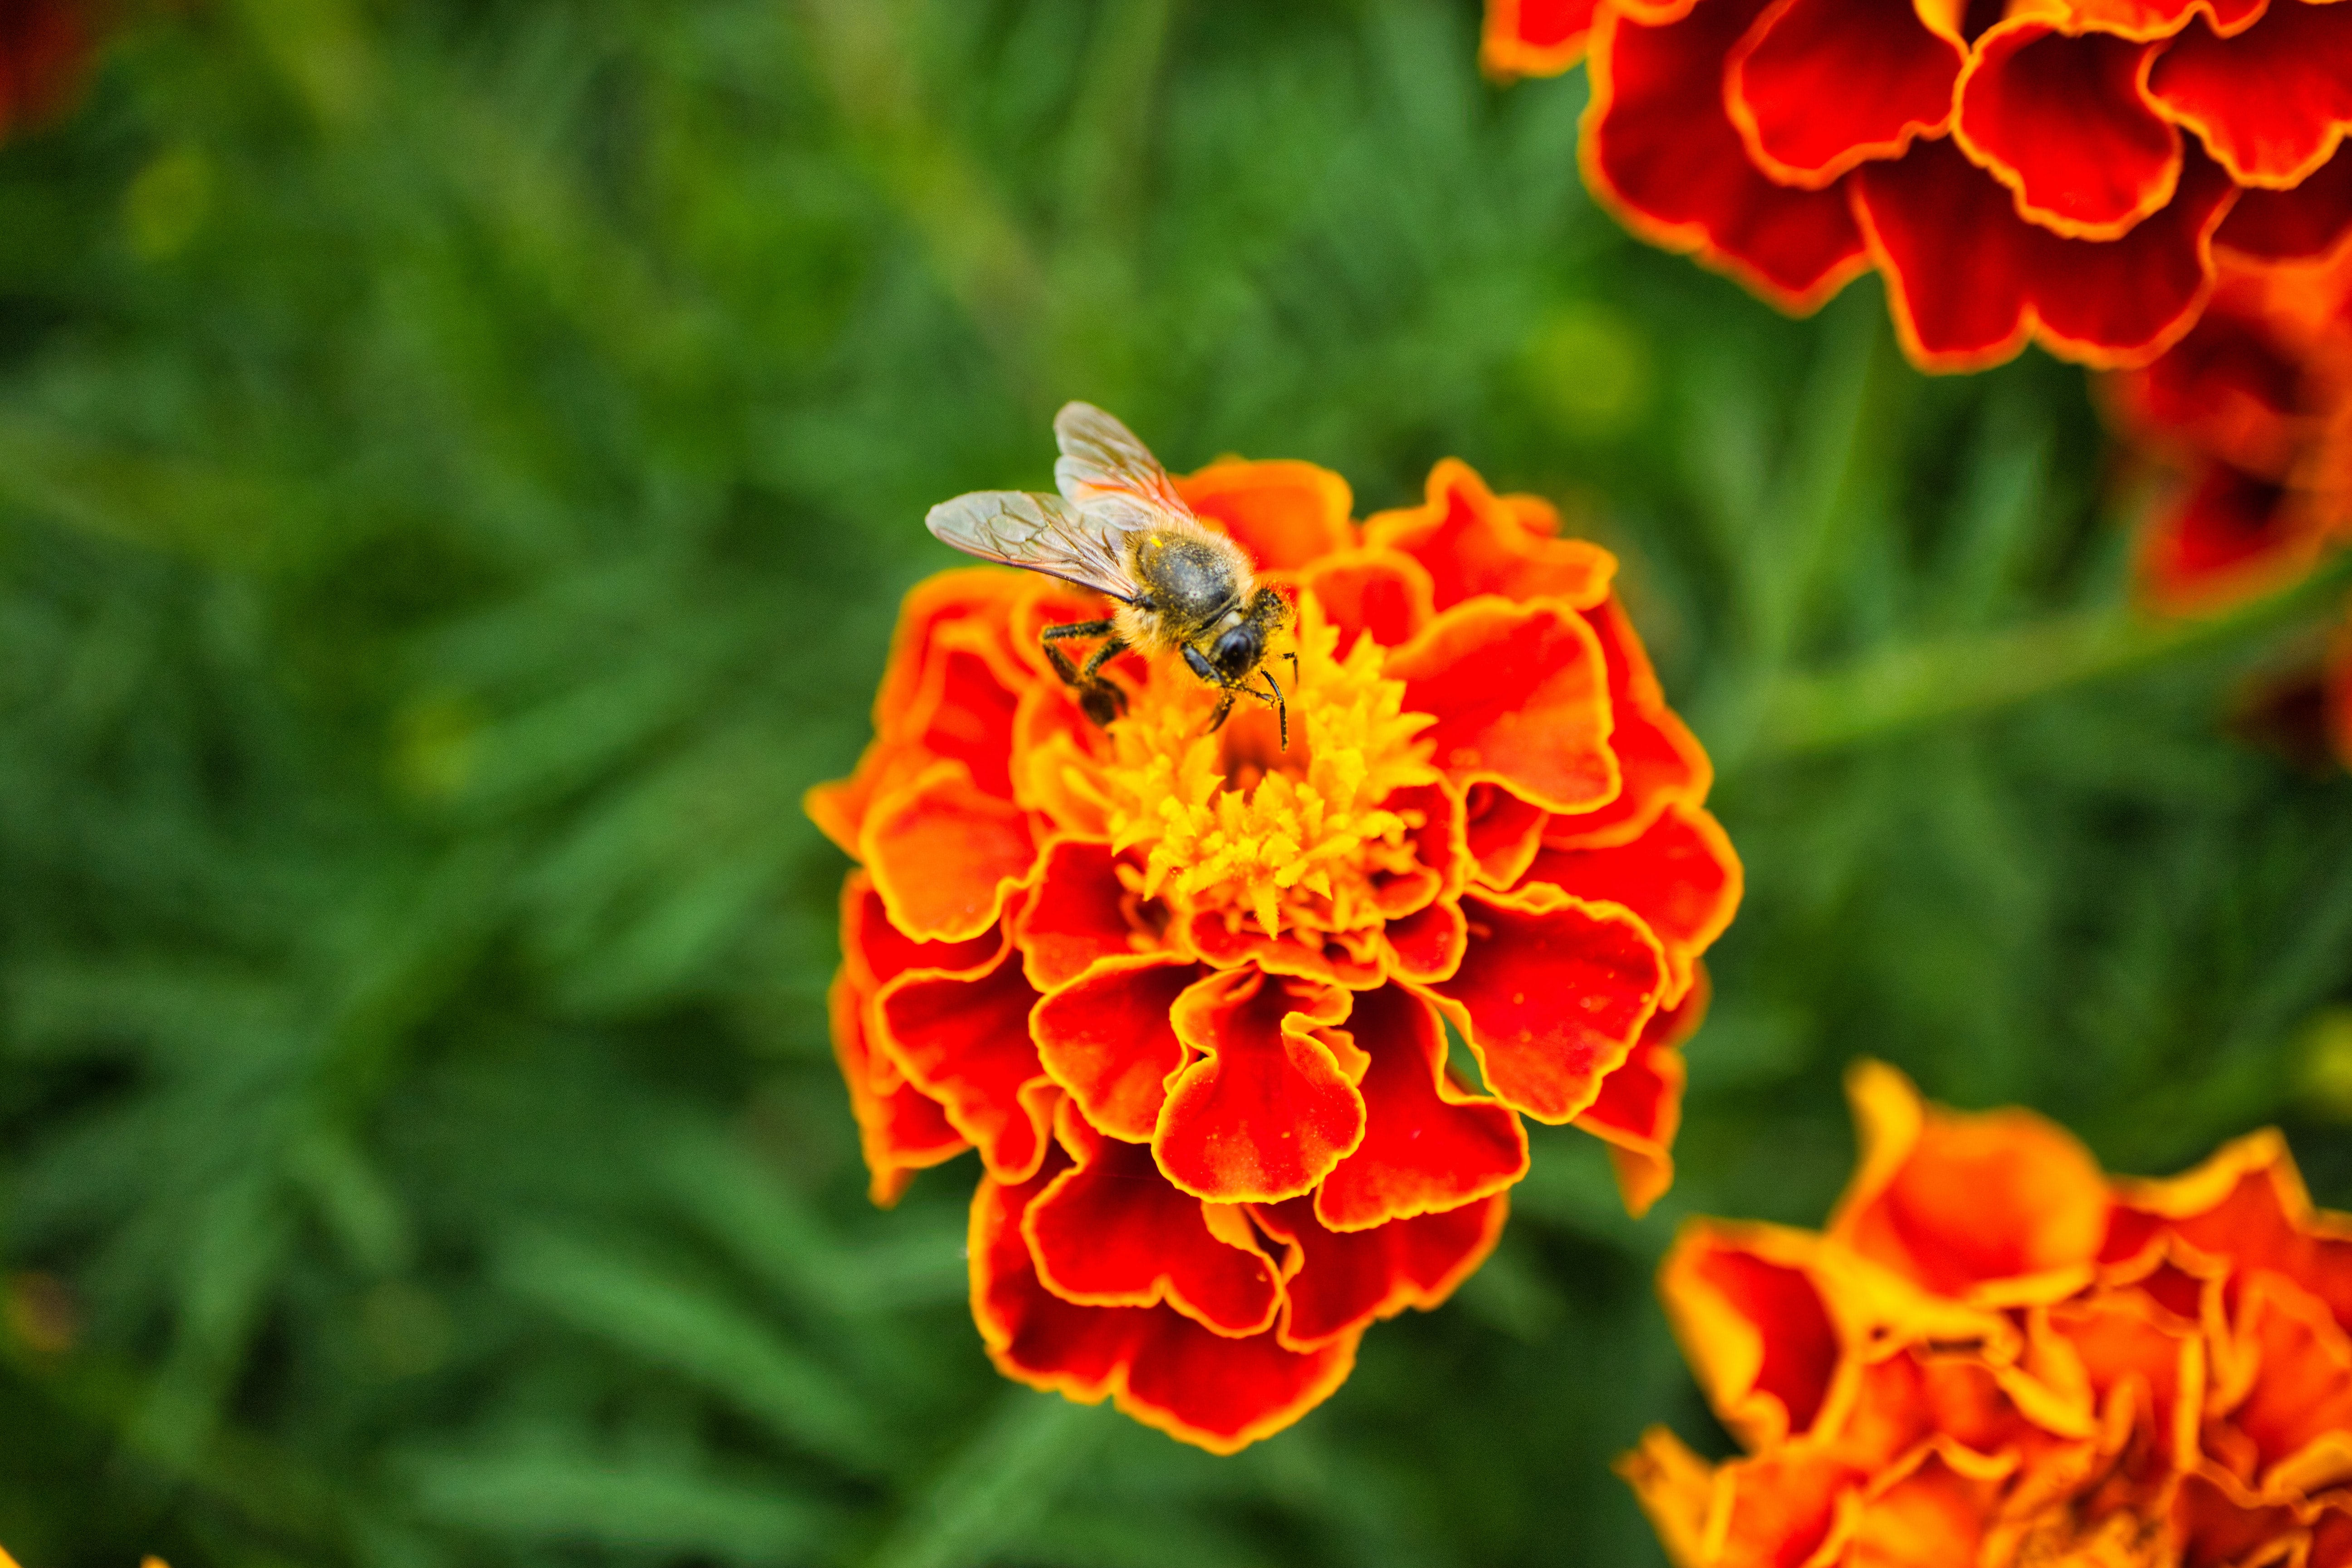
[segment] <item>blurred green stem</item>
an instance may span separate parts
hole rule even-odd
[[[1083,1462],[1081,1445],[1100,1440],[1103,1410],[1026,1390],[1010,1391],[991,1419],[908,1508],[871,1560],[871,1568],[973,1568],[991,1560],[1027,1524],[1051,1506]]]
[[[2339,563],[2291,589],[2222,615],[2193,618],[2160,619],[2127,606],[2075,613],[2000,631],[1900,646],[1870,654],[1844,668],[1812,674],[1780,674],[1766,689],[1753,757],[1815,752],[1857,744],[1919,727],[2006,708],[2073,686],[2120,675],[2178,656],[2221,647],[2306,616],[2330,601],[2352,577],[2352,563]]]

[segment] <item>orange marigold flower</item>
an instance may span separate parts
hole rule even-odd
[[[92,16],[97,6],[86,0],[0,0],[0,136],[34,125],[62,112],[74,97],[95,41]]]
[[[1686,1227],[1661,1272],[1661,1292],[1702,1388],[1747,1455],[1711,1466],[1658,1427],[1621,1465],[1675,1562],[1686,1565],[1906,1564],[1909,1568],[2245,1568],[2352,1563],[2352,1218],[2314,1210],[2280,1135],[2269,1131],[2230,1143],[2199,1168],[2172,1180],[2111,1179],[2065,1131],[2021,1109],[1966,1115],[1930,1106],[1892,1068],[1864,1062],[1848,1079],[1863,1145],[1859,1166],[1824,1233],[1708,1220]]]
[[[1785,310],[1809,311],[1872,266],[1884,274],[1898,334],[1915,363],[1931,371],[1972,371],[2011,358],[2032,339],[2062,356],[2100,366],[2146,363],[2191,328],[2212,289],[2219,256],[2284,261],[2326,256],[2352,231],[2352,11],[2320,0],[2017,0],[2013,5],[1856,4],[1851,0],[1489,0],[1482,59],[1496,75],[1551,74],[1588,56],[1592,87],[1579,151],[1592,192],[1639,236],[1727,273]]]
[[[877,738],[851,778],[811,792],[809,814],[860,866],[846,880],[832,1023],[878,1203],[893,1203],[916,1171],[976,1147],[984,1172],[972,1211],[972,1310],[996,1363],[1014,1379],[1120,1406],[1182,1439],[1227,1452],[1287,1425],[1339,1384],[1370,1321],[1442,1300],[1492,1248],[1528,1152],[1520,1115],[1581,1126],[1611,1142],[1627,1203],[1638,1212],[1665,1188],[1683,1077],[1678,1046],[1705,1006],[1700,955],[1731,919],[1740,866],[1705,805],[1708,760],[1664,701],[1636,635],[1612,594],[1612,557],[1561,536],[1547,503],[1494,494],[1461,463],[1438,465],[1423,504],[1354,521],[1346,482],[1310,464],[1229,460],[1175,481],[1202,521],[1227,531],[1297,609],[1286,751],[1265,707],[1204,733],[1215,693],[1175,663],[1123,655],[1108,667],[1129,698],[1125,717],[1096,729],[1040,648],[1045,626],[1097,616],[1101,600],[1038,574],[983,566],[940,573],[909,593],[876,708]],[[1465,1041],[1488,1092],[1465,1087],[1445,1025]]]

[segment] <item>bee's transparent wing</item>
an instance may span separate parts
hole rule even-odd
[[[1145,593],[1125,567],[1122,539],[1129,527],[1113,515],[1078,508],[1062,497],[1017,491],[989,491],[966,494],[930,509],[926,520],[929,531],[944,542],[976,557],[1053,575],[1131,604]]]
[[[1115,527],[1143,527],[1170,512],[1182,519],[1192,515],[1155,457],[1120,421],[1095,405],[1073,401],[1058,411],[1054,427],[1061,456],[1055,466],[1056,485],[1070,502],[1093,514],[1099,510]]]

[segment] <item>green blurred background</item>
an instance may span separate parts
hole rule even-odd
[[[2148,486],[2107,450],[2080,373],[2037,356],[1977,379],[1927,381],[1902,364],[1870,281],[1804,323],[1625,237],[1580,192],[1571,153],[1582,78],[1496,89],[1475,75],[1474,0],[189,0],[117,36],[73,119],[0,149],[0,1536],[30,1568],[326,1564],[1645,1564],[1658,1553],[1607,1461],[1653,1419],[1721,1448],[1649,1298],[1649,1272],[1683,1213],[1820,1219],[1851,1159],[1839,1070],[1875,1053],[1958,1104],[2029,1101],[2067,1120],[2118,1170],[2168,1171],[2256,1123],[2284,1121],[2321,1197],[2352,1203],[2352,784],[2228,740],[2220,719],[2249,680],[2308,651],[2334,589],[2192,629],[2142,626],[2125,612],[2128,520]],[[1695,1044],[1680,1184],[1645,1223],[1622,1216],[1596,1142],[1545,1130],[1502,1250],[1446,1310],[1376,1329],[1353,1382],[1293,1431],[1226,1460],[997,1379],[965,1314],[961,1241],[970,1161],[927,1174],[897,1213],[871,1210],[822,1016],[842,859],[801,818],[800,791],[853,763],[899,594],[949,559],[919,526],[928,504],[966,489],[1047,481],[1051,409],[1078,395],[1115,409],[1180,468],[1227,453],[1312,458],[1349,476],[1362,510],[1409,501],[1442,454],[1551,498],[1622,555],[1636,617],[1723,772],[1716,804],[1750,868],[1748,907],[1718,950],[1717,1013]]]

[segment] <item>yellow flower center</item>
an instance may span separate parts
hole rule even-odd
[[[1414,739],[1432,719],[1402,710],[1403,683],[1382,675],[1386,651],[1367,637],[1338,658],[1339,629],[1326,622],[1311,595],[1301,594],[1295,676],[1284,646],[1266,659],[1287,700],[1290,746],[1282,751],[1272,704],[1243,695],[1220,732],[1203,732],[1219,695],[1174,659],[1157,660],[1125,719],[1112,725],[1101,784],[1115,851],[1145,850],[1138,892],[1187,911],[1225,910],[1232,930],[1252,917],[1268,937],[1297,930],[1339,935],[1376,929],[1383,920],[1373,894],[1381,877],[1411,871],[1418,862],[1410,834],[1424,825],[1423,813],[1386,807],[1392,791],[1437,780],[1427,744]]]

